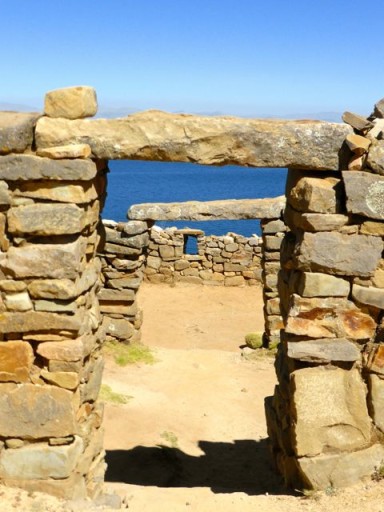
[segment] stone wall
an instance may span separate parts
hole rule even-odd
[[[102,287],[98,295],[100,310],[103,315],[103,324],[106,335],[106,339],[111,341],[136,342],[141,338],[140,329],[142,322],[142,310],[138,307],[137,292],[142,281],[146,262],[149,239],[149,226],[147,222],[139,221],[132,221],[125,223],[119,223],[111,221],[104,221],[104,227],[105,241],[101,255]]]
[[[20,487],[32,491],[43,491],[67,498],[95,497],[101,492],[105,469],[102,426],[103,408],[97,399],[103,371],[101,348],[104,336],[97,296],[99,288],[100,262],[95,254],[100,250],[99,217],[105,190],[104,162],[89,159],[90,147],[85,145],[49,150],[46,157],[33,151],[34,127],[39,114],[0,114],[0,420],[0,481],[3,485]]]
[[[151,229],[146,266],[144,272],[145,280],[154,283],[186,283],[228,286],[239,286],[260,284],[261,276],[260,262],[262,249],[261,244],[261,238],[254,236],[248,238],[231,233],[224,236],[205,236],[203,231],[198,230],[170,228],[163,230],[155,226]],[[197,254],[187,254],[186,245],[188,236],[196,239]]]
[[[375,106],[375,115],[368,119],[347,112],[343,117],[356,131],[346,138],[346,144],[350,149],[350,162],[342,172],[319,172],[289,170],[287,186],[287,203],[284,218],[290,230],[283,239],[278,287],[284,326],[276,366],[279,383],[273,396],[266,401],[267,422],[276,464],[289,486],[325,489],[350,485],[374,472],[384,461],[383,435],[384,431],[384,325],[383,321],[384,299],[384,261],[383,257],[384,219],[384,142],[382,138],[384,126],[384,101]]]
[[[271,320],[269,335],[276,336],[281,315],[284,327],[276,364],[278,383],[274,396],[265,402],[274,459],[289,486],[322,488],[349,485],[370,474],[384,461],[383,433],[384,373],[384,257],[384,139],[384,100],[378,103],[370,120],[346,112],[344,119],[349,125],[321,123],[202,118],[149,112],[122,120],[78,120],[94,114],[97,106],[93,88],[77,87],[51,93],[46,97],[45,116],[0,112],[0,483],[67,497],[97,496],[102,487],[105,468],[102,435],[102,407],[98,401],[103,365],[101,350],[105,328],[114,337],[111,319],[134,337],[140,318],[133,307],[134,282],[141,279],[147,235],[144,224],[132,233],[124,226],[103,230],[99,217],[105,191],[106,158],[136,158],[269,166],[290,165],[285,213],[286,233],[276,214],[262,225],[265,250],[263,265],[267,317]],[[101,263],[104,270],[104,289],[100,291]],[[281,240],[280,271],[276,261]]]

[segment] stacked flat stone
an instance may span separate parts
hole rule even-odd
[[[137,303],[137,292],[143,277],[143,273],[146,257],[146,252],[149,241],[149,226],[147,222],[137,221],[130,221],[126,223],[119,223],[111,221],[104,221],[105,235],[105,243],[101,257],[103,286],[98,295],[100,310],[103,315],[103,324],[107,340],[127,342],[126,343],[139,341],[141,336],[140,329],[142,322],[142,312]]]
[[[260,266],[261,250],[261,238],[254,236],[248,238],[232,233],[222,236],[205,236],[202,230],[168,228],[163,230],[154,225],[151,231],[148,256],[144,275],[146,280],[153,283],[187,283],[217,286],[232,286],[259,285],[261,273]],[[185,248],[187,237],[196,237],[197,245],[197,254],[187,254]]]
[[[343,119],[353,127],[354,133],[347,136],[345,146],[349,152],[346,162],[339,172],[289,170],[287,186],[287,204],[284,217],[289,229],[282,243],[279,288],[284,327],[276,365],[278,381],[274,396],[266,400],[267,423],[276,465],[290,486],[322,489],[350,485],[372,474],[384,459],[384,447],[380,441],[384,433],[384,322],[384,261],[383,257],[384,219],[384,99],[375,106],[374,114],[368,118],[345,112]]]
[[[101,317],[96,296],[99,288],[100,263],[96,257],[100,238],[97,229],[104,184],[104,162],[89,160],[90,148],[75,145],[65,149],[52,150],[49,158],[37,156],[33,151],[34,126],[39,115],[0,113],[0,407],[0,483],[33,491],[43,491],[67,498],[96,497],[100,491],[105,471],[102,422],[103,410],[97,399],[103,370]],[[89,90],[80,88],[83,99],[89,96]],[[60,90],[52,96],[60,96]]]
[[[263,300],[264,305],[263,309],[265,329],[264,334],[264,345],[274,349],[280,341],[280,332],[283,327],[283,321],[280,309],[280,300],[278,286],[278,280],[280,269],[280,249],[284,235],[287,230],[285,223],[279,218],[275,219],[265,219],[261,221],[261,224],[263,248],[261,264],[262,268]]]

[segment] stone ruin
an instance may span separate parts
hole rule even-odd
[[[47,93],[44,115],[2,112],[0,119],[0,483],[68,498],[95,497],[102,491],[105,468],[103,446],[103,410],[98,398],[103,368],[101,347],[106,335],[120,340],[139,339],[141,317],[134,296],[143,276],[153,216],[103,228],[99,218],[105,196],[107,159],[142,159],[289,168],[284,215],[262,220],[264,253],[262,257],[265,309],[271,320],[268,333],[281,338],[276,363],[278,382],[274,395],[266,400],[267,423],[274,460],[289,486],[315,488],[346,486],[372,474],[384,459],[384,355],[384,268],[383,249],[384,227],[383,191],[384,187],[384,101],[378,103],[370,119],[346,112],[343,124],[308,121],[278,121],[174,115],[153,111],[113,120],[83,119],[96,113],[96,97],[93,88],[77,87]]]

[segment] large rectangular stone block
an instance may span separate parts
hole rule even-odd
[[[0,333],[20,333],[35,332],[58,331],[64,330],[67,331],[78,331],[81,329],[83,321],[83,315],[79,314],[74,315],[70,315],[32,311],[28,311],[26,312],[4,312],[0,313]]]
[[[34,128],[38,118],[42,115],[38,113],[27,113],[5,112],[0,112],[0,155],[8,154],[13,152],[18,153],[22,152],[32,145],[34,134]]]
[[[90,160],[71,159],[55,160],[39,157],[32,155],[6,155],[0,159],[0,179],[8,181],[22,181],[45,180],[87,181],[95,177],[97,172],[95,164]]]
[[[10,209],[7,214],[8,228],[9,232],[13,234],[54,235],[73,234],[79,233],[86,227],[84,211],[74,204],[39,203],[41,204],[32,204]]]
[[[5,449],[0,452],[0,478],[29,479],[47,479],[51,478],[58,479],[68,478],[78,463],[84,447],[82,439],[76,436],[74,442],[68,445],[56,446],[50,446],[45,443],[38,443],[29,445],[15,449]]]
[[[326,452],[343,452],[366,448],[371,443],[371,423],[366,404],[366,387],[358,371],[353,369],[349,371],[336,368],[315,367],[298,370],[292,373],[291,380],[293,431],[294,450],[297,456],[311,457]]]
[[[379,237],[364,235],[350,235],[333,232],[323,232],[319,233],[304,233],[302,239],[297,245],[295,253],[295,259],[298,268],[305,271],[324,272],[337,275],[360,276],[369,276],[373,274],[379,262],[384,247],[383,242]]]
[[[78,275],[81,269],[82,245],[80,239],[74,242],[63,244],[39,244],[16,247],[12,247],[8,250],[4,259],[0,262],[0,266],[4,273],[18,278],[33,277],[40,277],[60,279],[75,279]]]
[[[30,381],[30,372],[34,359],[33,349],[29,343],[18,341],[9,341],[7,342],[0,342],[0,382],[13,382],[17,383]]]
[[[373,219],[384,220],[384,176],[380,176],[372,173],[356,171],[352,172],[346,171],[342,173],[347,197],[347,208],[348,212],[364,216]]]
[[[30,384],[0,384],[0,436],[33,439],[52,437],[65,437],[76,433],[75,408],[75,399],[73,393],[59,387],[47,385],[42,386]]]

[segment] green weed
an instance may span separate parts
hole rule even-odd
[[[157,361],[151,350],[147,347],[139,343],[135,343],[127,344],[115,341],[109,341],[104,344],[104,350],[106,354],[111,355],[118,366],[125,366],[131,364],[137,364],[141,363],[148,364],[153,364]]]
[[[114,392],[110,386],[106,384],[102,384],[99,395],[100,399],[106,402],[112,403],[118,405],[123,405],[128,403],[130,399],[134,397]]]
[[[160,437],[166,441],[172,449],[173,448],[178,448],[178,439],[176,435],[172,432],[168,431],[164,431],[164,432],[160,434]]]

